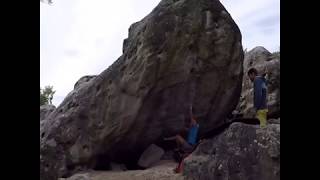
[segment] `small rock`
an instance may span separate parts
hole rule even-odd
[[[138,165],[144,168],[148,168],[159,161],[161,161],[160,160],[164,153],[164,151],[163,149],[159,147],[154,144],[151,144],[143,153],[140,158],[138,162]]]

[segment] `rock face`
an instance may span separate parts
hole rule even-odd
[[[262,47],[257,47],[245,54],[243,66],[244,66],[244,75],[240,102],[238,108],[239,111],[245,115],[243,116],[250,117],[255,115],[252,113],[253,107],[253,85],[246,74],[248,70],[252,67],[256,68],[260,73],[268,72],[266,77],[268,82],[268,111],[269,109],[268,116],[270,118],[276,118],[280,117],[280,60],[278,57],[274,57],[269,51]]]
[[[40,151],[40,175],[42,180],[50,180],[58,177],[70,175],[79,168],[91,168],[95,166],[95,162],[98,155],[105,155],[112,161],[122,163],[129,161],[137,161],[143,150],[155,141],[165,136],[174,135],[181,131],[189,120],[189,106],[193,105],[194,113],[200,124],[200,133],[204,133],[224,123],[225,119],[237,105],[240,96],[243,73],[243,54],[240,31],[230,15],[218,0],[162,0],[156,8],[147,16],[129,28],[129,37],[123,42],[123,55],[112,65],[98,76],[75,88],[49,117],[41,130]]]
[[[184,174],[188,177],[185,179],[192,179],[211,180],[209,179],[220,180],[230,179],[234,180],[238,179],[257,180],[280,180],[280,124],[269,124],[266,129],[261,129],[257,126],[249,125],[241,123],[233,123],[228,129],[221,134],[200,144],[196,150],[188,157],[184,160]]]
[[[92,80],[98,76],[95,75],[89,75],[81,77],[76,83],[75,82],[74,89],[80,88],[80,86],[82,86],[88,83]]]
[[[48,115],[56,109],[57,108],[53,105],[44,105],[40,106],[40,121],[44,120]]]

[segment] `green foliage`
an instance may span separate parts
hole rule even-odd
[[[53,91],[53,86],[45,86],[45,87],[43,90],[40,86],[40,106],[43,105],[52,104],[53,94],[54,96],[55,91]]]

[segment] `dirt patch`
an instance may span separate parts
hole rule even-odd
[[[81,173],[75,175],[69,178],[63,179],[65,178],[61,178],[58,180],[113,180],[182,180],[185,178],[180,174],[174,173],[173,169],[177,166],[177,163],[173,161],[167,160],[163,160],[161,161],[150,168],[145,170],[141,170],[117,171],[93,171]]]

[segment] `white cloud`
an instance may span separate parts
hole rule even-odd
[[[40,84],[42,87],[46,85],[53,85],[56,93],[52,102],[57,106],[72,89],[75,83],[79,78],[85,75],[98,74],[114,62],[122,53],[122,46],[123,40],[128,36],[128,29],[131,24],[142,19],[161,1],[159,0],[125,0],[117,1],[95,0],[55,0],[51,6],[40,2],[40,28]],[[279,0],[221,0],[240,28],[242,32],[243,42],[244,46],[250,49],[258,45],[265,46],[268,50],[278,49],[279,43],[279,23],[269,19],[279,16]]]
[[[279,49],[280,43],[280,0],[221,0],[222,3],[231,15],[239,27],[241,31],[242,35],[242,39],[244,48],[252,49],[257,46],[262,46],[266,47],[270,51],[274,51]]]

